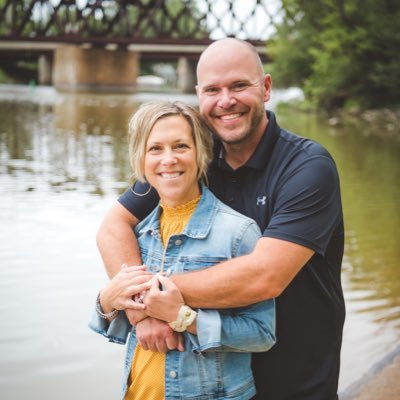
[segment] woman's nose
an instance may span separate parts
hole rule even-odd
[[[222,108],[227,109],[236,104],[236,100],[234,97],[232,92],[227,88],[223,88],[219,93],[218,106]]]
[[[166,151],[163,155],[161,162],[164,165],[172,165],[177,163],[177,160],[174,154],[170,151]]]

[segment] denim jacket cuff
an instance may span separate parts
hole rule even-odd
[[[221,343],[221,326],[222,324],[219,312],[215,310],[203,310],[199,309],[196,322],[197,328],[197,335],[189,334],[189,337],[193,347],[192,352],[205,351],[209,349],[220,347]]]
[[[121,344],[125,344],[128,336],[132,328],[124,312],[120,312],[116,318],[110,322],[103,318],[99,317],[95,309],[89,323],[89,328],[95,332],[100,334],[109,339],[110,342]]]

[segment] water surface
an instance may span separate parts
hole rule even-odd
[[[102,217],[118,196],[128,185],[129,175],[126,129],[128,119],[141,102],[158,98],[183,100],[196,105],[196,97],[175,94],[99,95],[61,95],[50,88],[34,89],[5,85],[0,90],[0,264],[0,394],[2,400],[37,399],[114,399],[118,397],[124,348],[107,342],[87,329],[87,324],[98,288],[107,280],[95,243],[95,234]],[[278,114],[279,125],[323,143],[334,156],[340,173],[345,216],[346,244],[343,268],[343,283],[347,307],[347,316],[344,334],[340,387],[342,391],[365,374],[387,354],[397,349],[400,335],[400,279],[398,233],[400,224],[399,143],[372,135],[368,124],[330,127],[325,119],[303,114],[282,112]],[[291,93],[274,91],[270,107],[274,108],[277,101]]]

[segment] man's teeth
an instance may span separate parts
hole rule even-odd
[[[181,174],[179,172],[175,172],[173,173],[161,173],[161,176],[164,178],[168,179],[172,179],[177,177]]]
[[[223,120],[229,120],[237,118],[242,114],[239,113],[234,113],[236,114],[222,115],[220,118]]]

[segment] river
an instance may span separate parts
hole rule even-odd
[[[129,167],[126,140],[126,125],[130,116],[140,103],[158,98],[177,99],[196,104],[196,98],[191,95],[143,93],[134,95],[59,94],[54,89],[16,86],[0,86],[0,396],[2,400],[91,399],[117,399],[122,373],[123,346],[110,344],[87,328],[97,290],[107,280],[95,243],[95,234],[103,215],[129,183]],[[346,243],[342,277],[347,309],[343,343],[340,391],[344,392],[389,355],[399,351],[400,325],[400,248],[398,239],[400,222],[400,143],[378,135],[371,135],[368,124],[361,121],[355,124],[330,126],[325,118],[307,114],[281,111],[278,115],[280,125],[304,136],[311,137],[326,146],[336,160],[340,174],[345,218]],[[290,96],[290,91],[273,91],[273,100],[267,107],[275,109],[277,102]]]

